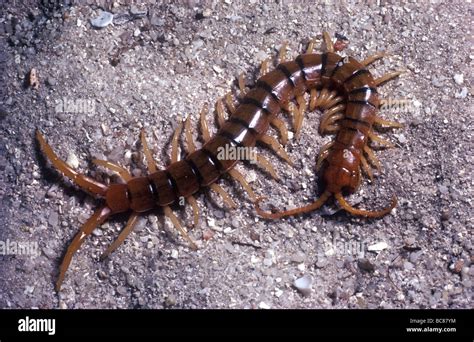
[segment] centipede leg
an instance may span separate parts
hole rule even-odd
[[[228,193],[219,185],[215,183],[212,184],[208,186],[214,191],[218,193],[222,198],[224,202],[229,208],[234,209],[237,207],[237,206]]]
[[[234,168],[228,171],[229,175],[240,183],[244,189],[248,194],[253,202],[256,200],[256,196],[252,189],[248,183],[245,178],[238,170]]]
[[[353,215],[374,218],[379,218],[384,216],[391,212],[391,211],[397,204],[397,200],[395,196],[392,197],[391,204],[385,208],[381,210],[377,211],[370,211],[359,209],[353,208],[350,204],[346,202],[341,193],[335,193],[335,197],[341,207],[346,211]]]
[[[312,111],[316,108],[318,96],[318,91],[314,88],[310,90],[310,91],[309,110]]]
[[[367,155],[368,156],[368,160],[380,171],[381,167],[381,163],[380,162],[371,148],[366,145],[365,147],[364,145],[364,151]]]
[[[136,225],[139,214],[135,212],[133,212],[129,218],[129,219],[125,227],[120,233],[116,240],[112,243],[100,257],[100,260],[104,260],[106,258],[121,245],[131,232],[135,226]]]
[[[230,114],[234,114],[236,110],[236,109],[231,93],[227,93],[225,97],[226,105],[230,113]]]
[[[384,52],[378,52],[368,57],[361,62],[359,62],[365,66],[367,66],[375,62],[376,61],[381,59],[387,56],[388,54]]]
[[[329,154],[329,149],[334,145],[334,141],[330,141],[324,145],[323,146],[320,151],[318,155],[318,157],[316,165],[316,169],[318,172],[321,168],[323,162]]]
[[[60,270],[57,282],[56,283],[56,291],[60,291],[63,280],[71,262],[73,257],[76,252],[81,246],[85,240],[92,232],[96,227],[100,225],[108,219],[111,214],[111,210],[107,206],[103,206],[94,213],[81,228],[72,241],[69,245],[64,256],[59,269]]]
[[[271,122],[271,125],[275,127],[278,130],[281,137],[282,143],[284,145],[286,145],[288,140],[288,131],[285,124],[282,120],[275,117]]]
[[[316,99],[315,108],[317,107],[321,107],[325,104],[326,100],[330,95],[330,93],[327,88],[323,88],[319,93]]]
[[[117,164],[113,163],[109,161],[97,159],[93,159],[92,162],[96,165],[101,166],[107,168],[116,173],[126,182],[127,182],[133,178],[129,172],[129,171]]]
[[[183,124],[181,118],[178,118],[178,125],[176,129],[175,130],[172,140],[171,160],[171,163],[174,163],[178,161],[178,157],[179,151],[178,149],[179,137],[181,133],[183,128]]]
[[[265,58],[267,59],[263,60],[260,68],[260,77],[263,76],[268,73],[270,68],[269,69],[269,64],[270,58]]]
[[[267,145],[276,153],[289,164],[293,166],[293,163],[287,153],[274,137],[272,137],[268,135],[262,135],[259,139],[259,141]]]
[[[193,210],[193,225],[195,228],[198,224],[199,220],[199,208],[196,200],[194,196],[192,195],[191,195],[186,198],[186,199],[191,206]]]
[[[324,31],[323,34],[323,38],[327,53],[328,52],[334,52],[334,45],[330,36],[328,32],[326,31]]]
[[[388,148],[392,148],[396,146],[391,142],[378,136],[373,133],[373,131],[369,131],[368,136],[371,141],[374,141]]]
[[[210,140],[210,134],[207,122],[206,117],[208,110],[208,105],[206,104],[205,103],[202,109],[201,108],[200,116],[200,120],[201,132],[204,142],[206,142]]]
[[[397,77],[403,73],[403,71],[397,71],[393,72],[390,72],[379,78],[375,79],[375,83],[377,87],[378,86],[387,82],[388,81]]]
[[[191,126],[191,121],[190,116],[188,116],[185,121],[184,130],[185,130],[186,144],[186,151],[188,154],[193,152],[197,149],[196,148],[192,135]],[[193,226],[197,226],[199,221],[199,208],[196,200],[194,196],[191,195],[186,198],[187,201],[191,206],[193,210]]]
[[[319,131],[322,135],[326,133],[326,129],[327,127],[332,125],[336,122],[344,117],[342,111],[345,107],[343,104],[336,106],[329,109],[325,111],[321,119],[321,122],[319,127]]]
[[[106,185],[99,182],[91,178],[79,173],[72,168],[64,161],[59,158],[52,149],[50,145],[48,144],[39,130],[36,130],[36,137],[41,149],[52,164],[57,170],[61,172],[78,186],[84,190],[97,195],[104,196],[108,188]]]
[[[306,52],[308,54],[309,54],[313,53],[314,49],[315,42],[314,39],[310,39]]]
[[[303,126],[304,113],[306,109],[306,103],[303,96],[298,96],[297,95],[296,100],[298,104],[298,110],[297,108],[298,113],[296,122],[295,127],[295,135],[298,139],[301,132],[302,124]]]
[[[374,125],[381,126],[383,126],[391,128],[402,128],[403,126],[403,124],[394,121],[390,121],[379,118],[381,117],[376,117],[374,123]]]
[[[164,206],[163,209],[165,216],[167,216],[171,221],[175,227],[180,233],[189,243],[191,247],[193,250],[197,250],[197,246],[196,244],[191,238],[186,231],[182,226],[179,220],[173,212],[171,208],[168,206]]]
[[[334,127],[334,124],[339,120],[344,118],[344,114],[342,113],[338,113],[336,114],[331,116],[322,121],[319,128],[319,131],[321,135],[329,133],[328,128],[333,127]],[[331,131],[331,133],[334,133],[334,131]]]
[[[279,53],[278,57],[279,63],[282,63],[286,61],[287,57],[287,52],[288,42],[286,41],[285,40],[282,44],[281,48],[279,49]]]
[[[185,128],[184,126],[186,141],[187,148],[186,146],[187,153],[191,153],[195,151],[196,149],[196,147],[192,136],[191,125],[191,120],[190,116],[188,116],[185,121]]]
[[[371,181],[372,183],[374,180],[374,179],[372,171],[366,159],[362,154],[361,157],[361,165],[363,170],[367,175]]]
[[[259,204],[264,198],[260,197],[254,204],[258,215],[268,219],[276,219],[288,216],[292,216],[300,214],[305,213],[319,209],[327,200],[331,196],[331,192],[325,191],[321,196],[321,197],[314,202],[308,205],[302,207],[280,212],[273,213],[264,211],[260,208]]]
[[[331,91],[333,92],[330,92],[328,97],[324,103],[320,105],[321,109],[329,109],[334,106],[344,101],[344,99],[341,95],[340,97],[336,91]]]
[[[145,131],[143,128],[140,133],[140,138],[141,142],[144,152],[145,158],[147,162],[147,166],[149,173],[153,173],[157,171],[156,163],[155,162],[150,149],[146,140]]]
[[[243,73],[239,75],[238,82],[239,89],[242,97],[246,95],[247,91],[246,87],[245,86],[245,82],[244,75]]]
[[[224,124],[226,120],[225,117],[225,111],[223,103],[221,99],[218,99],[216,103],[216,108],[218,124],[218,127],[221,128]]]
[[[270,174],[274,179],[278,180],[279,178],[274,168],[270,162],[265,158],[259,154],[256,155],[256,160],[257,164]]]

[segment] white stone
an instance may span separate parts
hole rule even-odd
[[[294,285],[297,289],[301,293],[306,296],[310,294],[312,290],[312,284],[313,280],[311,276],[309,275],[304,275],[303,277],[299,278],[294,281]]]
[[[453,76],[455,82],[459,85],[463,84],[464,80],[464,78],[463,74],[455,74],[454,77]]]
[[[79,161],[77,157],[74,153],[69,153],[68,158],[67,156],[66,162],[69,166],[73,168],[77,168],[79,165]]]
[[[378,252],[383,250],[387,248],[388,248],[388,244],[382,241],[383,242],[379,242],[370,246],[368,246],[367,250],[369,251],[373,251]]]

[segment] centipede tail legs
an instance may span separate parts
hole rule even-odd
[[[334,195],[340,206],[346,211],[353,215],[357,216],[361,216],[371,218],[379,218],[384,216],[391,212],[393,208],[395,208],[397,204],[397,200],[395,196],[392,197],[391,204],[385,208],[381,210],[377,211],[371,211],[353,208],[343,197],[341,193],[337,193]]]
[[[45,153],[46,157],[50,160],[54,167],[56,168],[75,183],[78,186],[84,190],[93,194],[103,196],[107,190],[107,186],[91,178],[77,172],[73,169],[57,156],[50,146],[46,141],[43,136],[38,129],[36,132],[36,138],[40,145],[41,150]]]
[[[278,219],[287,216],[291,216],[305,213],[319,209],[331,196],[331,192],[325,191],[321,196],[321,197],[314,202],[308,205],[301,207],[285,211],[281,211],[276,213],[271,213],[263,211],[259,206],[259,203],[265,198],[263,197],[258,198],[254,205],[255,205],[256,210],[259,215],[265,218],[272,219]]]

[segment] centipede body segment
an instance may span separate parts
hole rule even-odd
[[[219,150],[223,148],[253,148],[259,141],[273,150],[282,158],[291,164],[289,156],[276,139],[266,134],[271,124],[279,131],[284,143],[287,139],[287,129],[277,115],[283,109],[292,115],[297,137],[301,131],[305,110],[319,108],[325,111],[320,129],[325,133],[337,132],[335,141],[322,149],[318,165],[322,166],[326,190],[315,203],[305,207],[278,213],[265,212],[256,204],[257,213],[266,218],[277,218],[309,211],[320,207],[329,197],[334,196],[342,208],[354,215],[377,217],[385,215],[395,206],[395,202],[384,210],[372,212],[353,208],[342,197],[343,191],[355,192],[361,180],[361,168],[369,172],[364,154],[373,162],[375,157],[368,146],[368,141],[377,139],[372,130],[373,125],[382,121],[376,116],[379,100],[376,88],[379,83],[397,75],[391,75],[379,80],[374,79],[364,64],[350,57],[344,58],[335,53],[329,36],[325,34],[327,52],[322,54],[312,53],[313,42],[306,53],[291,61],[286,61],[284,51],[280,53],[280,63],[273,71],[267,72],[268,62],[262,65],[263,73],[252,90],[245,89],[243,78],[239,78],[239,85],[242,95],[241,103],[234,105],[231,95],[226,97],[224,102],[218,101],[216,108],[220,128],[215,136],[210,136],[205,118],[206,108],[201,111],[200,122],[204,144],[199,150],[195,147],[191,134],[189,117],[184,126],[186,139],[187,155],[178,161],[178,139],[184,124],[179,123],[172,140],[171,164],[164,169],[158,169],[154,161],[142,130],[140,137],[149,172],[146,176],[134,177],[119,165],[104,160],[93,160],[95,164],[110,169],[119,175],[125,182],[106,185],[74,170],[57,156],[38,130],[36,136],[41,149],[54,166],[83,190],[103,199],[103,204],[82,227],[69,246],[62,261],[56,287],[59,291],[73,256],[95,228],[117,213],[132,212],[128,222],[117,238],[102,255],[103,259],[120,246],[133,229],[140,214],[160,207],[192,248],[197,247],[169,206],[184,197],[192,207],[195,225],[199,217],[198,206],[194,196],[202,187],[208,187],[219,194],[228,207],[237,207],[225,190],[215,182],[226,173],[239,182],[254,201],[256,197],[243,175],[234,167],[240,158],[219,157]],[[276,179],[277,175],[271,164],[258,154],[256,162]],[[223,117],[225,105],[231,114],[228,120]],[[309,103],[303,98],[306,92],[310,92]]]

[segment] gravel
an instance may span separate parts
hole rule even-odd
[[[301,1],[265,2],[217,2],[211,5],[138,4],[133,6],[117,1],[109,10],[114,16],[113,24],[96,30],[90,22],[99,16],[99,8],[77,2],[27,1],[0,4],[0,221],[0,242],[32,243],[39,253],[0,256],[0,308],[366,308],[472,308],[472,148],[472,55],[470,51],[469,4],[451,2],[391,4],[322,3],[309,5]],[[160,211],[149,213],[124,243],[102,263],[97,259],[125,226],[128,215],[117,215],[89,237],[74,258],[59,296],[53,288],[62,254],[80,227],[100,203],[49,168],[34,141],[34,129],[40,128],[57,153],[90,177],[106,182],[118,182],[117,176],[91,164],[93,158],[107,159],[139,174],[145,171],[138,134],[143,127],[159,167],[169,164],[170,142],[178,118],[190,115],[196,128],[201,107],[235,89],[235,79],[244,72],[248,86],[252,87],[261,59],[275,55],[283,40],[289,40],[289,59],[304,50],[310,38],[315,37],[319,48],[323,29],[346,36],[350,44],[344,52],[360,60],[377,51],[388,51],[390,55],[370,67],[377,77],[394,70],[405,70],[401,77],[379,88],[382,97],[406,101],[407,106],[381,109],[382,118],[403,122],[404,129],[383,131],[380,135],[396,144],[396,148],[376,151],[383,167],[372,184],[365,179],[356,194],[346,199],[361,208],[382,208],[395,193],[399,203],[393,213],[377,221],[351,217],[330,203],[316,213],[269,222],[258,217],[247,195],[238,184],[226,179],[219,182],[239,206],[236,210],[226,209],[220,197],[207,190],[196,196],[200,210],[200,225],[191,229],[192,211],[189,205],[174,210],[200,248],[193,252]],[[238,165],[257,195],[268,198],[261,205],[288,208],[314,201],[319,190],[314,160],[321,146],[333,137],[322,137],[318,132],[320,112],[307,113],[299,140],[292,134],[286,149],[296,164],[292,168],[267,149],[258,149],[275,167],[281,179],[277,182],[254,165]],[[318,284],[305,296],[294,282],[305,276]],[[38,71],[39,89],[25,88],[25,80],[32,67]],[[383,241],[388,247],[370,253],[367,248]],[[293,127],[287,115],[280,116],[292,132]],[[215,133],[214,122],[209,112],[208,123]],[[202,141],[194,130],[198,148]]]

